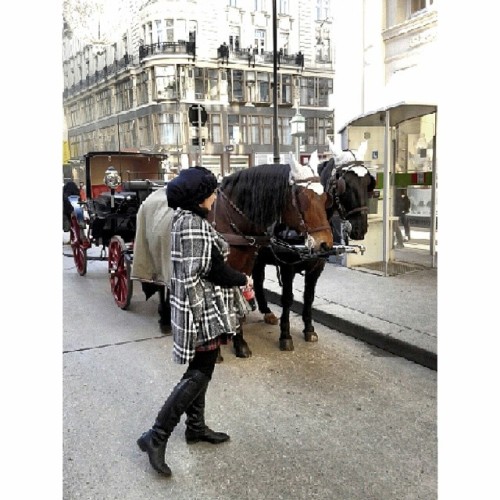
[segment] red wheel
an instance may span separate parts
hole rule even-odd
[[[71,213],[70,242],[77,271],[82,276],[86,274],[87,270],[87,251],[88,245],[84,230],[80,226],[75,214]]]
[[[131,267],[131,260],[130,255],[126,254],[126,246],[123,239],[119,236],[113,236],[110,241],[108,255],[108,269],[112,295],[117,305],[122,309],[127,309],[130,304],[133,290],[132,280],[130,279]]]

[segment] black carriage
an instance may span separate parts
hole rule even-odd
[[[130,273],[133,260],[133,251],[136,228],[136,217],[141,204],[152,191],[165,186],[163,162],[167,159],[167,155],[130,152],[90,152],[85,155],[86,199],[78,197],[70,197],[74,210],[71,217],[70,242],[77,271],[82,277],[87,271],[87,263],[88,259],[107,260],[111,289],[115,302],[120,308],[125,309],[130,305],[133,289]],[[94,246],[101,247],[100,257],[87,257],[87,250]]]

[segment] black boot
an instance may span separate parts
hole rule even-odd
[[[157,472],[166,476],[171,476],[171,470],[165,462],[165,454],[167,442],[174,428],[179,422],[182,415],[195,399],[208,382],[208,377],[198,370],[188,371],[174,389],[158,414],[155,423],[151,429],[143,434],[137,441],[137,443],[141,450],[148,453],[150,464]]]
[[[205,441],[214,444],[218,444],[226,441],[230,439],[229,435],[221,432],[215,432],[205,425],[204,415],[205,411],[205,396],[210,379],[207,378],[206,383],[197,397],[186,410],[186,427],[185,436],[187,444],[192,444],[201,441]]]

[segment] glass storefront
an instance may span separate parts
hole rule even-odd
[[[368,217],[369,229],[367,236],[371,243],[363,242],[367,247],[366,256],[349,256],[352,265],[370,261],[395,261],[412,263],[433,267],[437,266],[437,195],[435,170],[436,120],[436,111],[427,114],[415,112],[415,105],[409,113],[403,105],[392,110],[380,112],[354,120],[347,128],[347,133],[344,137],[344,147],[356,151],[365,140],[367,147],[364,159],[365,165],[377,179],[376,190],[380,194],[375,209],[371,209]],[[418,115],[398,120],[406,114]],[[388,118],[390,126],[386,127],[385,122]],[[393,110],[396,118],[390,117]],[[384,179],[387,172],[388,182]]]

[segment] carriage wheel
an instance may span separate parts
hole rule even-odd
[[[80,226],[75,214],[73,212],[71,215],[70,238],[70,242],[77,271],[82,276],[86,274],[87,270],[87,250],[88,246],[86,243],[86,238],[83,230]]]
[[[127,309],[130,304],[133,290],[132,282],[130,278],[131,270],[131,257],[126,252],[126,246],[124,240],[119,236],[113,236],[110,241],[108,255],[108,269],[112,295],[117,305],[122,309]]]

